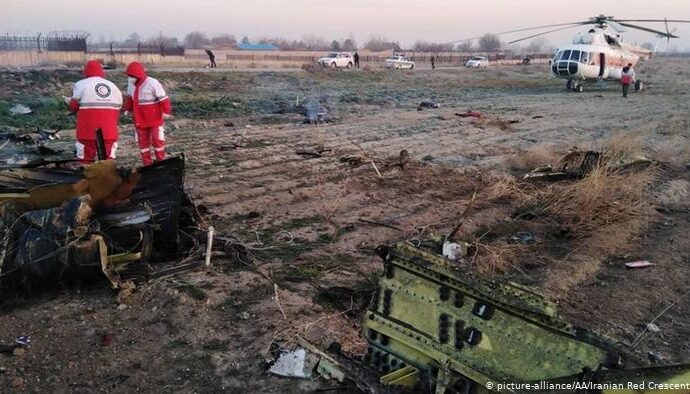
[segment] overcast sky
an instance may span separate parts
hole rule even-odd
[[[569,2],[546,0],[254,0],[113,0],[109,1],[61,0],[0,0],[0,33],[29,34],[62,30],[87,30],[94,39],[119,40],[136,31],[145,38],[161,33],[182,38],[190,31],[199,30],[208,34],[231,33],[239,38],[245,35],[255,39],[265,36],[280,36],[297,39],[312,34],[331,40],[346,38],[352,33],[360,44],[372,35],[382,35],[408,45],[417,40],[447,42],[491,32],[503,31],[536,25],[574,21],[603,13],[621,18],[661,18],[690,19],[690,0],[635,0],[619,1],[617,6],[598,0],[573,0]],[[681,49],[690,49],[690,24],[675,26],[681,38],[674,43]],[[566,44],[579,29],[574,29],[548,36],[549,43],[555,46]],[[625,36],[628,42],[654,41],[653,35],[632,33]],[[663,24],[646,25],[663,30]],[[509,36],[502,39],[516,38],[520,36]]]

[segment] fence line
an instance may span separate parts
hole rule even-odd
[[[259,62],[280,62],[293,63],[297,62],[310,63],[315,62],[320,56],[315,55],[311,56],[299,55],[271,54],[225,54],[225,60],[230,61]],[[433,55],[435,63],[440,64],[444,64],[463,63],[475,56],[467,54],[446,54],[442,55],[422,54],[407,56],[410,60],[417,62],[430,62]],[[525,58],[546,60],[551,59],[552,55],[542,54],[523,56],[512,56],[496,54],[487,56],[490,62],[495,62],[512,61],[520,62]],[[375,62],[384,62],[388,56],[378,55],[360,55],[360,61],[368,63]],[[194,59],[205,59],[206,55],[197,54],[193,55],[185,55],[185,58]]]
[[[107,48],[98,48],[89,50],[89,53],[107,55],[113,56],[118,55],[151,55],[149,54],[164,56],[185,56],[185,49],[181,46],[168,47],[163,45],[149,44],[139,44],[135,47],[115,47],[114,42]]]
[[[0,36],[0,51],[34,51],[43,52],[41,51],[72,52],[77,51],[86,52],[87,48],[86,38],[76,37],[42,36],[40,34],[37,36]]]

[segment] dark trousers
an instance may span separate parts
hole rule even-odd
[[[624,84],[622,85],[623,97],[627,97],[628,92],[630,87],[630,84]]]

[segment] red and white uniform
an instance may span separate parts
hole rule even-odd
[[[75,83],[72,96],[69,102],[70,110],[77,113],[76,140],[76,147],[77,157],[84,163],[89,163],[94,161],[96,157],[96,129],[102,130],[106,153],[110,159],[115,158],[117,149],[119,113],[123,103],[122,94],[115,84],[103,78],[104,74],[101,64],[97,61],[91,60],[86,63],[84,70],[85,78]]]
[[[153,148],[156,160],[163,160],[165,156],[165,141],[163,116],[171,114],[171,105],[170,100],[160,82],[154,78],[147,76],[145,69],[139,62],[132,62],[127,68],[126,72],[128,76],[134,79],[129,81],[124,106],[124,110],[132,112],[136,131],[137,140],[144,165],[152,165],[151,148]]]

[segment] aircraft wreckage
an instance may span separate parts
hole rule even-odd
[[[363,327],[368,343],[368,351],[363,360],[381,375],[380,382],[385,385],[406,387],[414,392],[467,393],[500,391],[515,392],[619,392],[630,389],[629,382],[638,385],[639,392],[653,392],[657,389],[680,388],[677,392],[690,393],[690,365],[638,368],[626,348],[594,333],[572,326],[558,316],[556,307],[535,291],[513,283],[489,281],[455,269],[452,262],[440,255],[444,243],[430,241],[417,247],[404,242],[393,247],[381,246],[376,252],[384,260],[384,271],[370,306],[363,319]],[[657,386],[639,387],[645,382],[654,382]]]
[[[384,263],[383,275],[362,323],[369,349],[361,363],[340,358],[334,359],[305,343],[303,347],[322,358],[317,365],[323,375],[360,380],[363,365],[366,375],[379,375],[377,386],[401,387],[408,392],[467,393],[500,391],[517,392],[619,392],[631,389],[629,385],[653,381],[656,386],[633,387],[640,393],[671,389],[675,392],[690,392],[690,365],[638,368],[626,348],[608,339],[570,325],[558,316],[556,307],[535,291],[512,283],[485,280],[455,268],[453,262],[443,256],[447,242],[432,239],[415,247],[407,243],[376,248]],[[72,169],[56,167],[54,162],[23,160],[0,171],[0,291],[19,288],[29,289],[106,276],[114,288],[121,287],[126,279],[155,276],[156,272],[175,272],[181,266],[159,270],[154,269],[185,256],[199,244],[199,215],[184,190],[184,157],[174,157],[137,170],[118,168],[116,161],[104,160],[83,168]],[[367,379],[357,386],[368,392],[382,392]],[[457,244],[454,253],[466,254],[469,246]]]
[[[137,170],[118,169],[115,161],[109,160],[100,161],[84,168],[74,169],[23,166],[0,171],[0,291],[21,287],[28,290],[64,282],[73,282],[105,275],[116,289],[121,283],[120,274],[126,271],[132,275],[146,275],[152,273],[151,264],[180,259],[195,243],[196,225],[193,218],[194,209],[184,190],[184,157],[174,157]]]

